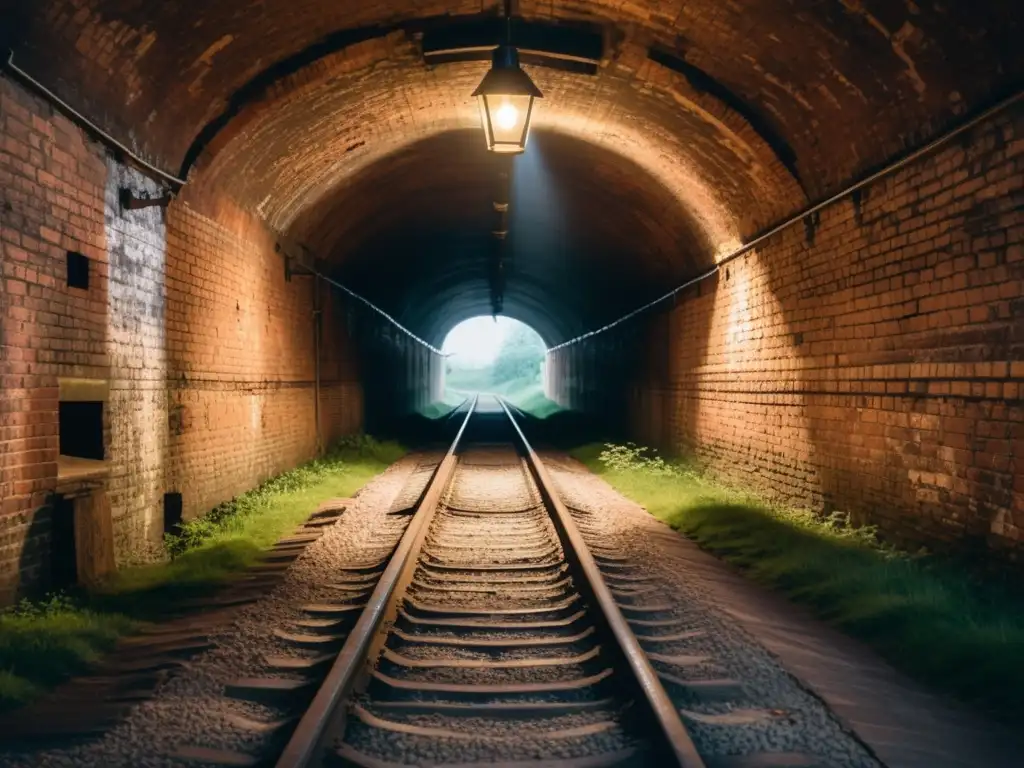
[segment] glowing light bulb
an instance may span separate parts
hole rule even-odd
[[[499,128],[506,130],[512,129],[518,123],[518,111],[515,106],[506,102],[498,109],[495,115],[495,120]]]

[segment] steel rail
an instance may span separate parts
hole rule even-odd
[[[457,461],[456,452],[478,405],[479,396],[475,396],[449,449],[435,471],[413,517],[353,629],[316,694],[275,764],[277,768],[314,768],[328,763],[329,740],[343,732],[347,713],[345,702],[364,687],[397,616],[399,604],[419,563],[419,555],[441,499],[452,478]],[[503,399],[496,398],[521,444],[572,571],[582,576],[576,587],[596,611],[597,622],[613,642],[608,646],[621,657],[621,665],[629,670],[628,680],[645,715],[644,725],[655,729],[652,746],[658,754],[659,764],[681,768],[706,768],[677,712],[612,595],[572,517],[554,489],[550,476]]]
[[[477,395],[472,401],[460,428],[446,454],[435,471],[416,511],[360,616],[309,707],[304,714],[276,763],[276,768],[310,768],[323,764],[326,750],[325,740],[337,730],[332,726],[345,724],[345,702],[373,668],[389,624],[393,622],[397,607],[393,596],[402,594],[416,567],[420,550],[443,493],[447,488],[456,464],[456,450],[479,401]]]
[[[675,765],[681,768],[706,768],[676,709],[615,600],[571,515],[556,491],[554,484],[543,463],[530,444],[504,399],[499,397],[498,401],[508,417],[527,454],[527,460],[560,537],[566,557],[575,560],[576,570],[582,573],[586,583],[578,585],[590,592],[590,602],[597,607],[625,662],[640,693],[640,703],[645,706],[653,717],[660,740],[660,747],[665,761],[658,765]]]

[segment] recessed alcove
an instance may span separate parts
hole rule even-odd
[[[59,588],[78,583],[94,583],[115,569],[115,562],[111,513],[106,488],[110,467],[105,458],[105,407],[108,401],[109,383],[105,380],[64,378],[59,380],[58,424],[59,448],[56,494],[51,504],[50,547],[50,575],[53,586]]]

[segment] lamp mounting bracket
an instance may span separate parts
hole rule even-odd
[[[424,30],[421,42],[424,63],[431,65],[470,61],[490,61],[495,47],[508,43],[511,35],[522,63],[581,74],[596,75],[605,53],[605,36],[603,26],[588,22],[558,23],[547,21],[526,20],[515,16],[475,16],[453,19],[450,23],[434,25]]]

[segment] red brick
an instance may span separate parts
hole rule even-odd
[[[934,239],[920,239],[920,263],[912,266],[897,239],[881,242],[868,225],[842,231],[820,227],[812,244],[801,226],[790,228],[729,267],[732,276],[677,298],[675,306],[553,353],[548,359],[547,390],[559,402],[586,410],[612,411],[620,401],[629,411],[636,440],[693,454],[717,472],[787,505],[848,511],[900,542],[955,547],[963,531],[989,531],[983,500],[1007,505],[1014,451],[1008,439],[1024,420],[1019,403],[1024,366],[1006,340],[1019,337],[1021,288],[998,258],[950,257]],[[909,233],[917,230],[912,211],[917,181],[905,184],[898,198],[884,198],[885,180],[866,192],[861,210],[867,222],[883,208]],[[621,346],[638,346],[638,369],[630,377],[625,400],[612,400],[595,382],[612,380]],[[953,243],[973,242],[956,202],[933,204],[933,227],[950,233]],[[963,171],[955,182],[968,210],[988,198],[974,170],[963,156],[948,167]],[[812,343],[811,322],[826,318],[832,350],[824,361]],[[1021,553],[1022,542],[990,530],[988,540],[1001,557]],[[890,279],[900,273],[919,305],[886,316],[903,298]],[[985,243],[1019,242],[1024,233],[1007,225],[1004,231],[986,230]],[[977,146],[1009,125],[998,119],[977,129]],[[913,169],[927,169],[953,156],[944,152],[915,162]],[[1012,132],[1024,133],[1024,114],[1012,119]],[[803,344],[793,343],[795,331],[802,330]]]
[[[32,548],[33,559],[20,563],[25,535],[46,536],[44,528],[24,526],[9,534],[13,520],[32,520],[56,485],[58,377],[107,379],[113,383],[105,433],[107,456],[114,466],[108,486],[119,556],[159,542],[163,530],[159,523],[165,491],[183,492],[186,517],[194,517],[314,454],[312,330],[310,282],[284,284],[283,263],[264,224],[223,196],[181,197],[166,213],[166,248],[159,211],[105,215],[105,186],[120,182],[107,176],[106,153],[67,123],[52,131],[53,119],[37,100],[21,93],[48,151],[63,162],[61,178],[39,171],[38,183],[60,194],[6,195],[12,214],[4,217],[0,286],[0,415],[0,471],[4,496],[0,517],[0,534],[17,543],[0,555],[0,605],[17,589],[44,585],[43,547]],[[321,422],[326,442],[361,429],[363,396],[354,372],[351,342],[341,327],[347,312],[326,299]],[[93,259],[89,293],[64,289],[64,243],[72,243]],[[72,131],[79,162],[47,145]],[[111,257],[106,233],[113,227],[134,247]],[[185,403],[189,418],[167,411],[168,401]],[[56,225],[68,220],[64,232],[83,241],[66,238]],[[169,443],[164,436],[169,423],[173,428]]]

